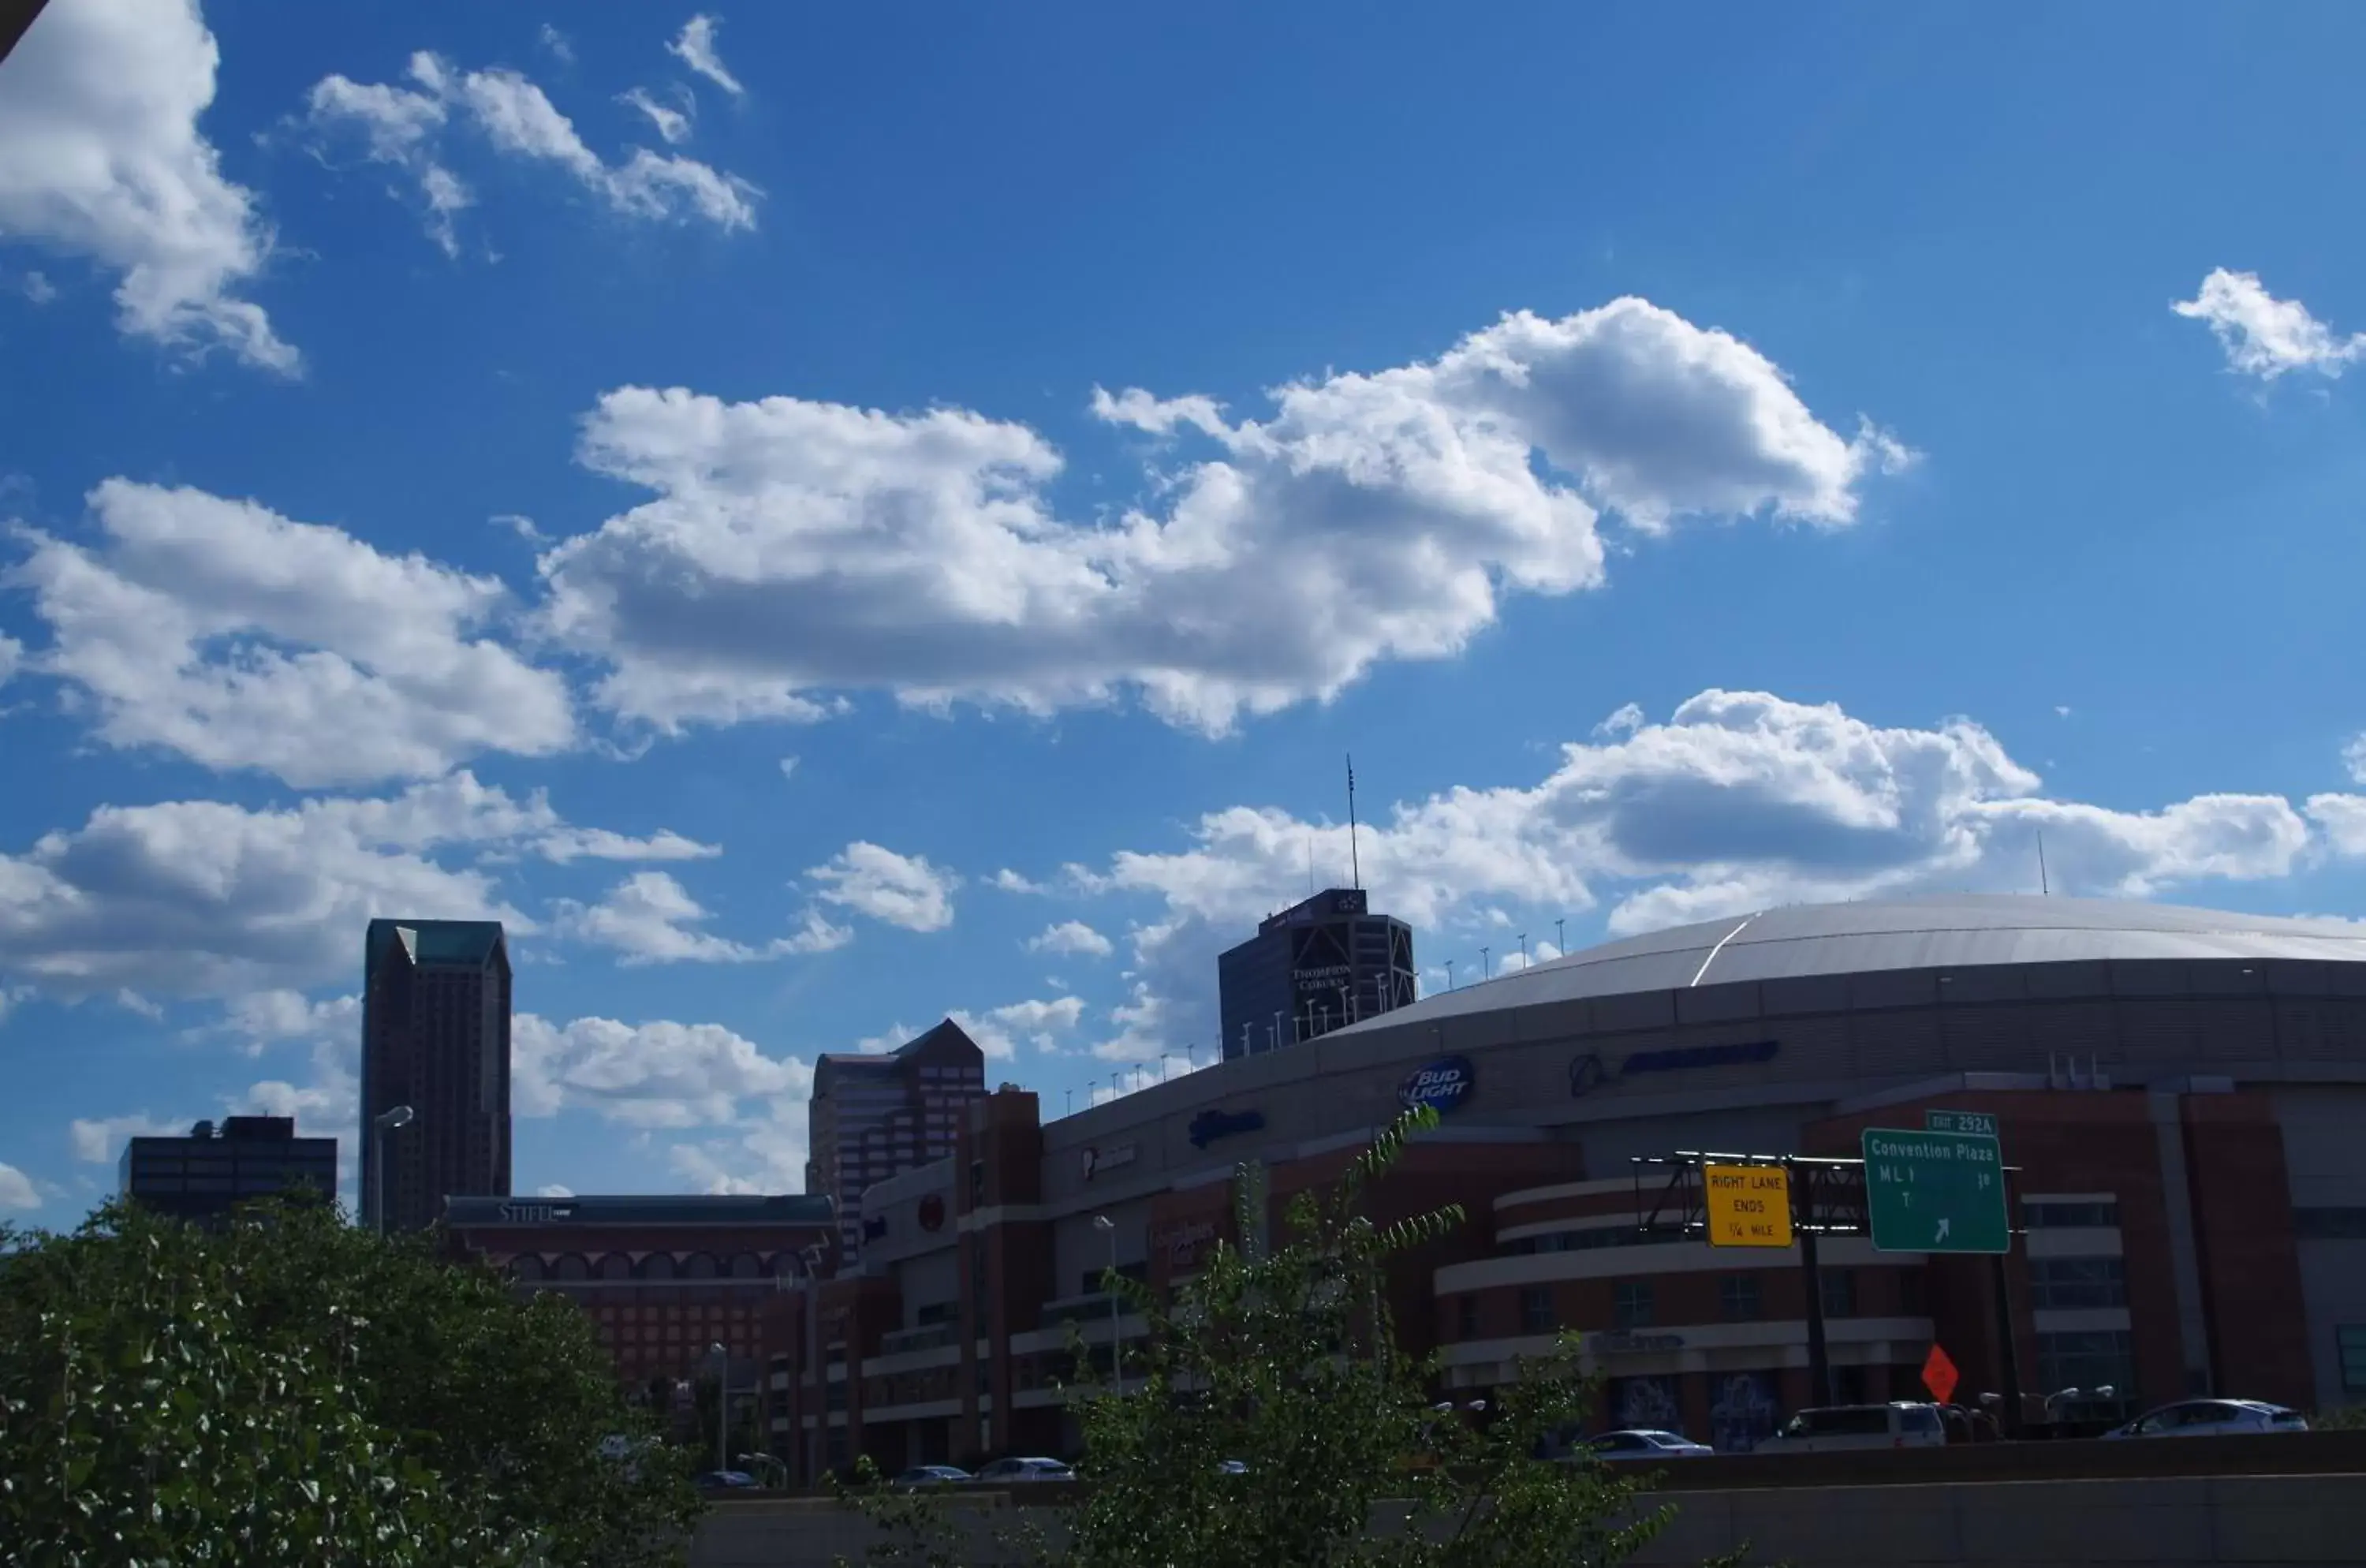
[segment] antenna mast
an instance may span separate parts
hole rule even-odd
[[[1347,806],[1350,821],[1351,885],[1360,891],[1360,876],[1358,825],[1355,806],[1355,784],[1351,754],[1347,754],[1346,761]]]
[[[2047,874],[2042,830],[2036,833],[2036,844],[2041,874],[2041,897],[2050,896],[2050,882]]]

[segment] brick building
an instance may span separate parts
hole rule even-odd
[[[961,1108],[985,1094],[983,1052],[958,1025],[949,1019],[891,1052],[884,1054],[829,1053],[817,1058],[810,1100],[806,1192],[827,1194],[837,1202],[842,1234],[842,1258],[850,1263],[859,1257],[865,1236],[865,1191],[882,1179],[950,1155]]]
[[[1926,1109],[1981,1110],[1999,1119],[2017,1227],[2003,1275],[2023,1416],[2043,1416],[2042,1395],[2108,1385],[2120,1409],[2208,1392],[2321,1408],[2366,1397],[2366,942],[2349,926],[2092,900],[1968,897],[1776,910],[1621,942],[1434,998],[1281,1052],[1254,1054],[1044,1124],[1033,1095],[1003,1091],[963,1109],[952,1154],[871,1184],[860,1265],[774,1303],[772,1407],[779,1450],[801,1477],[865,1451],[884,1465],[1074,1450],[1075,1431],[1050,1386],[1072,1321],[1096,1348],[1110,1340],[1105,1267],[1171,1283],[1231,1224],[1227,1179],[1244,1158],[1265,1162],[1274,1201],[1330,1175],[1420,1086],[1450,1083],[1440,1128],[1414,1145],[1379,1196],[1391,1213],[1460,1201],[1470,1223],[1399,1269],[1391,1292],[1409,1348],[1439,1349],[1449,1384],[1479,1391],[1561,1329],[1579,1329],[1607,1383],[1606,1420],[1662,1423],[1739,1450],[1809,1402],[1806,1280],[1797,1249],[1711,1249],[1697,1234],[1647,1229],[1633,1158],[1691,1150],[1851,1156],[1865,1126],[1919,1127]],[[1910,1397],[1934,1343],[1962,1368],[1964,1394],[2005,1392],[1991,1260],[1876,1251],[1865,1237],[1826,1237],[1817,1282],[1835,1398]]]
[[[557,1292],[578,1302],[616,1361],[619,1378],[636,1391],[713,1371],[711,1347],[720,1342],[730,1353],[734,1382],[752,1388],[763,1364],[765,1314],[780,1293],[826,1258],[837,1227],[827,1197],[786,1196],[585,1196],[546,1199],[453,1198],[445,1215],[455,1246],[505,1270],[522,1292]]]

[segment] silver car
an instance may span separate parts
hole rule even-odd
[[[2309,1429],[2304,1416],[2288,1407],[2259,1401],[2238,1399],[2193,1399],[2159,1407],[2123,1426],[2101,1434],[2105,1438],[2214,1436],[2280,1432],[2302,1432]]]
[[[1613,1462],[1646,1462],[1713,1456],[1715,1450],[1673,1432],[1660,1429],[1629,1429],[1605,1433],[1588,1440],[1585,1446],[1596,1460]]]

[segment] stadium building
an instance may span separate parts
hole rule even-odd
[[[861,1269],[778,1295],[767,1340],[780,1451],[802,1478],[866,1451],[886,1467],[1074,1449],[1059,1392],[1070,1324],[1104,1356],[1112,1336],[1142,1333],[1098,1289],[1105,1267],[1171,1287],[1231,1225],[1227,1179],[1245,1159],[1267,1162],[1274,1204],[1334,1175],[1416,1086],[1443,1115],[1378,1192],[1386,1216],[1459,1201],[1470,1223],[1407,1260],[1391,1285],[1399,1326],[1414,1348],[1436,1348],[1456,1388],[1482,1390],[1569,1327],[1606,1382],[1605,1423],[1668,1425],[1742,1450],[1805,1404],[1921,1396],[1921,1367],[1935,1344],[1962,1370],[1961,1400],[2018,1382],[2025,1417],[2067,1389],[2123,1409],[2207,1392],[2324,1408],[2366,1396],[2366,933],[2340,922],[2270,919],[2137,903],[1970,897],[1772,909],[1612,943],[1425,999],[1283,1051],[1253,1054],[1044,1124],[1032,1094],[1007,1089],[963,1108],[953,1154],[872,1185]],[[1717,1248],[1651,1212],[1661,1168],[1633,1162],[1682,1151],[1853,1156],[1865,1127],[1921,1128],[1930,1110],[1977,1111],[1997,1121],[2017,1231],[2001,1271],[1989,1258],[1876,1251],[1865,1236],[1825,1236],[1817,1282],[1831,1387],[1808,1386],[1807,1279],[1797,1248]]]

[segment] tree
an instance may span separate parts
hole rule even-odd
[[[211,1232],[123,1204],[102,1208],[72,1235],[16,1234],[0,1271],[0,1532],[30,1568],[133,1564],[535,1564],[620,1568],[682,1561],[697,1505],[682,1459],[661,1448],[603,1456],[645,1432],[580,1312],[558,1297],[520,1302],[490,1269],[438,1258],[425,1236],[387,1240],[352,1227],[328,1204],[297,1201],[254,1206]]]
[[[1268,1204],[1261,1169],[1245,1167],[1234,1190],[1237,1245],[1221,1243],[1169,1304],[1144,1284],[1118,1276],[1104,1280],[1148,1325],[1147,1347],[1127,1354],[1130,1388],[1102,1381],[1079,1390],[1087,1496],[1073,1511],[1064,1545],[1022,1553],[1085,1568],[1264,1568],[1364,1563],[1400,1568],[1586,1568],[1622,1562],[1664,1526],[1669,1512],[1639,1506],[1643,1477],[1617,1473],[1591,1459],[1549,1460],[1550,1440],[1583,1421],[1590,1392],[1572,1337],[1488,1401],[1441,1399],[1437,1361],[1408,1358],[1399,1348],[1383,1286],[1389,1260],[1450,1232],[1463,1218],[1454,1207],[1381,1225],[1366,1212],[1366,1197],[1436,1112],[1412,1111],[1380,1135],[1330,1190],[1301,1192],[1286,1206],[1279,1246],[1260,1245]],[[877,1561],[956,1561],[929,1530],[952,1525],[941,1509],[872,1490],[862,1495],[887,1534]]]

